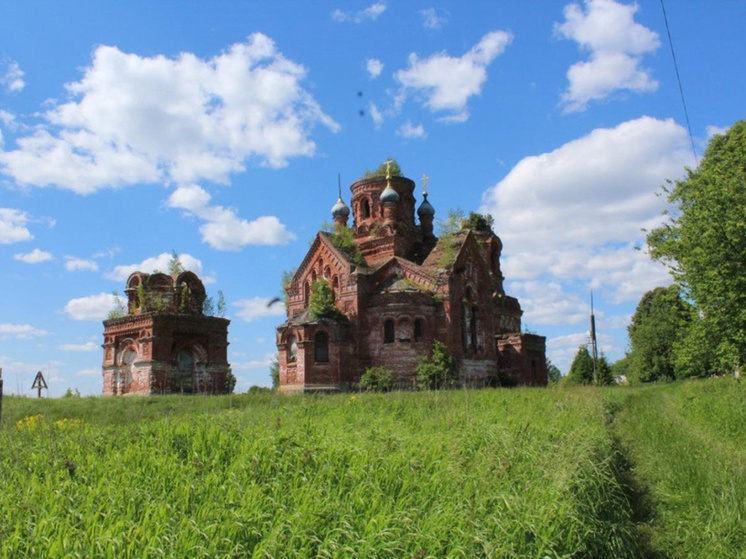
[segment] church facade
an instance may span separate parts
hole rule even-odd
[[[127,298],[127,315],[104,321],[103,395],[191,394],[223,393],[227,391],[226,381],[229,370],[227,358],[227,330],[230,320],[203,315],[203,303],[207,295],[202,281],[193,272],[185,271],[172,276],[161,273],[149,274],[136,271],[128,278],[125,291]]]
[[[423,200],[417,209],[414,195],[415,185],[411,179],[387,175],[358,180],[351,185],[351,210],[340,197],[332,209],[335,233],[319,232],[286,289],[287,320],[276,329],[281,392],[329,391],[355,389],[367,367],[382,366],[392,370],[400,387],[412,387],[415,382],[415,367],[421,358],[430,356],[435,340],[443,343],[460,364],[459,384],[474,386],[505,383],[528,385],[546,385],[545,337],[521,332],[521,308],[518,301],[504,292],[500,261],[502,243],[486,221],[437,239],[433,232],[434,208],[427,199],[426,182],[423,187]],[[323,278],[333,290],[335,312],[316,317],[309,307],[313,285]]]

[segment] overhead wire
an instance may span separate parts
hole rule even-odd
[[[682,103],[690,142],[696,164],[699,165],[699,161],[696,150],[694,141],[687,107],[678,65],[672,40],[669,24],[665,7],[664,0],[660,0],[662,10],[669,43],[673,61]]]

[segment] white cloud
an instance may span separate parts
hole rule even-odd
[[[29,264],[36,264],[41,263],[47,261],[53,260],[53,256],[49,252],[43,251],[37,248],[33,250],[29,253],[21,254],[15,254],[13,259]]]
[[[98,265],[95,261],[82,259],[76,257],[70,256],[65,256],[65,268],[69,271],[98,271]]]
[[[467,102],[472,96],[480,94],[487,77],[486,67],[498,56],[502,54],[513,38],[512,34],[504,31],[494,31],[485,35],[474,47],[461,57],[453,57],[445,53],[437,53],[421,61],[415,53],[410,54],[408,68],[395,72],[395,78],[402,85],[397,105],[401,104],[409,92],[413,92],[432,112],[446,113],[442,120],[448,122],[464,122],[469,116]]]
[[[235,371],[241,371],[262,368],[269,368],[276,357],[275,353],[266,353],[263,359],[258,359],[241,362],[231,362],[231,368]]]
[[[494,214],[499,233],[505,244],[503,267],[506,276],[514,280],[536,278],[543,274],[562,280],[576,279],[588,282],[588,287],[603,287],[616,302],[631,300],[655,286],[667,282],[667,270],[633,247],[644,244],[643,227],[648,229],[661,223],[665,200],[656,195],[664,181],[682,176],[685,166],[694,166],[685,129],[673,121],[642,117],[608,129],[598,129],[551,152],[524,158],[495,186],[485,192],[481,211]]]
[[[375,128],[378,129],[380,128],[382,124],[384,119],[383,115],[376,105],[371,102],[369,106],[369,112],[374,123]]]
[[[523,320],[532,325],[557,325],[562,326],[579,323],[587,319],[590,313],[588,304],[576,295],[566,293],[557,281],[530,281],[520,282],[516,281],[509,284],[508,291],[512,296],[516,296],[519,300],[524,313]]]
[[[270,306],[267,304],[272,300],[267,297],[254,297],[235,301],[233,304],[241,309],[235,314],[240,318],[247,322],[251,322],[259,318],[285,316],[286,312],[284,306],[281,302],[275,303]]]
[[[435,30],[440,29],[447,20],[446,16],[440,16],[435,8],[432,7],[420,10],[420,14],[423,20],[423,26],[428,29]]]
[[[0,170],[22,185],[55,186],[86,195],[102,188],[157,182],[184,184],[202,180],[228,182],[230,173],[243,171],[247,160],[252,159],[271,167],[283,167],[291,157],[314,156],[316,147],[310,136],[311,129],[318,123],[335,132],[340,126],[323,112],[311,95],[300,86],[307,72],[304,67],[284,57],[268,36],[255,32],[245,42],[232,45],[227,51],[208,59],[201,59],[189,52],[172,59],[161,55],[148,57],[125,53],[112,46],[97,46],[82,79],[66,86],[72,100],[52,107],[43,114],[46,124],[28,136],[18,138],[16,150],[0,152]]]
[[[169,207],[181,209],[205,221],[200,227],[201,239],[217,250],[238,250],[247,245],[284,245],[297,238],[274,216],[261,216],[250,222],[237,216],[235,210],[217,205],[210,205],[211,196],[202,188],[196,185],[188,185],[177,188],[168,199],[167,203]]]
[[[366,69],[372,79],[379,77],[382,72],[384,65],[380,60],[376,59],[367,59],[366,64]]]
[[[133,273],[137,271],[148,273],[159,271],[164,273],[168,273],[169,264],[172,258],[172,254],[164,252],[156,256],[147,258],[139,263],[115,266],[112,270],[106,273],[105,278],[118,281],[125,281]],[[200,260],[188,254],[179,254],[179,259],[183,268],[201,276],[203,268]]]
[[[381,2],[377,2],[362,10],[355,12],[346,12],[339,9],[332,10],[331,16],[334,21],[341,22],[361,23],[365,21],[375,21],[380,15],[384,13],[387,7],[385,3]]]
[[[726,134],[730,127],[723,127],[712,125],[706,126],[706,132],[708,140],[717,135],[721,135]]]
[[[88,376],[98,376],[102,375],[102,370],[100,369],[85,369],[81,370],[78,370],[75,374],[75,376],[81,377]]]
[[[71,318],[75,320],[84,320],[101,321],[107,318],[109,312],[115,308],[117,303],[115,296],[108,293],[98,293],[100,294],[90,296],[72,299],[66,305],[64,309],[65,313]]]
[[[28,324],[18,324],[4,323],[0,325],[0,338],[12,337],[19,339],[24,339],[34,337],[39,337],[48,334],[48,332],[34,327]]]
[[[407,138],[426,138],[427,134],[426,133],[423,125],[421,124],[415,126],[410,122],[412,121],[408,121],[401,126],[400,126],[396,133],[400,136]]]
[[[24,73],[20,68],[19,64],[15,61],[9,60],[5,60],[3,66],[5,66],[5,71],[0,77],[0,84],[3,85],[7,92],[19,92],[23,90],[26,84],[23,79]]]
[[[634,16],[640,6],[636,4],[620,4],[612,0],[585,0],[586,12],[577,4],[568,4],[564,10],[565,22],[555,24],[555,32],[558,36],[576,41],[580,48],[589,52],[589,60],[573,64],[566,73],[570,84],[562,96],[565,113],[586,110],[588,102],[602,99],[621,89],[637,92],[655,91],[658,86],[648,70],[641,67],[641,56],[655,50],[661,45],[656,33],[634,21]]]
[[[62,351],[81,352],[91,352],[98,351],[101,349],[100,345],[94,342],[90,341],[84,344],[64,344],[57,347]]]
[[[26,226],[29,218],[25,212],[19,210],[8,208],[0,208],[0,244],[9,244],[17,242],[30,240],[34,238]]]

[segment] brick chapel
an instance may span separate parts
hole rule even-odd
[[[103,395],[138,394],[142,395],[177,393],[226,393],[226,378],[229,368],[227,357],[227,331],[229,319],[203,315],[203,303],[207,295],[202,281],[192,272],[186,271],[172,275],[161,273],[150,274],[135,272],[128,277],[125,292],[128,302],[126,315],[104,321]]]
[[[422,357],[430,356],[434,341],[443,342],[460,363],[460,385],[481,386],[501,382],[526,385],[546,385],[545,337],[520,332],[522,310],[517,299],[504,293],[500,261],[502,242],[489,225],[437,238],[433,232],[434,208],[428,200],[427,182],[423,183],[422,201],[416,211],[420,223],[415,223],[414,181],[388,173],[359,180],[350,185],[352,212],[340,196],[332,211],[336,234],[320,231],[286,289],[288,320],[276,328],[281,392],[331,391],[355,388],[367,367],[382,366],[392,370],[400,387],[414,386],[416,365]],[[334,290],[336,315],[314,318],[308,307],[313,283],[324,278]],[[340,227],[349,229],[354,243],[341,243]]]

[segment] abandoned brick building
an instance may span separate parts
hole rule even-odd
[[[132,273],[126,283],[127,308],[126,315],[104,321],[103,395],[185,393],[226,393],[226,379],[229,369],[227,358],[227,331],[229,319],[203,315],[203,303],[207,295],[202,281],[192,272],[187,271],[172,275],[162,273],[149,274],[140,272]]]
[[[324,391],[355,388],[367,367],[382,366],[393,371],[399,386],[413,386],[418,360],[431,354],[434,341],[443,342],[460,364],[459,382],[463,385],[484,385],[498,379],[526,385],[546,385],[545,337],[521,332],[521,309],[518,300],[505,294],[500,266],[502,243],[489,226],[465,230],[438,238],[433,233],[434,208],[427,199],[427,182],[423,186],[423,200],[416,211],[420,224],[415,223],[414,181],[400,176],[389,175],[360,179],[351,185],[352,226],[347,230],[350,210],[340,196],[332,211],[336,233],[319,232],[286,289],[288,320],[277,328],[280,386],[282,392]],[[313,283],[319,279],[325,279],[333,289],[337,313],[316,318],[309,308]]]

